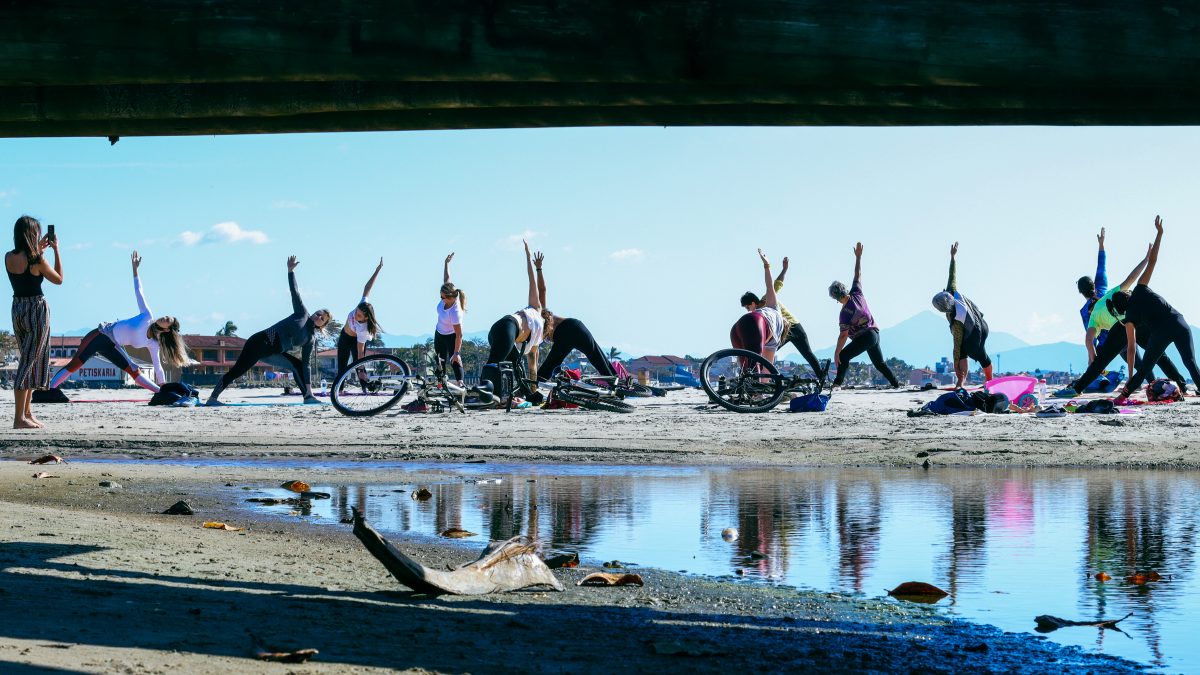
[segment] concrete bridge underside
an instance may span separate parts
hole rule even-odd
[[[994,2],[935,0],[385,0],[0,0],[0,136],[122,136],[614,125],[1175,125],[1200,123],[1200,1],[1164,2],[1021,0]]]

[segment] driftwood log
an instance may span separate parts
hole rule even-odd
[[[1120,630],[1117,624],[1133,615],[1130,613],[1125,616],[1118,619],[1094,621],[1075,621],[1063,619],[1049,615],[1041,615],[1035,618],[1036,628],[1039,632],[1052,632],[1061,628],[1083,626],[1098,627],[1103,629]]]
[[[518,590],[533,586],[549,586],[558,591],[566,590],[537,554],[537,543],[521,536],[502,542],[492,542],[476,560],[449,571],[437,570],[426,567],[404,554],[369,525],[360,511],[353,507],[353,533],[400,583],[420,593],[432,594],[480,595]]]

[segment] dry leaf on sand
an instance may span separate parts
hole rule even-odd
[[[577,585],[582,586],[624,586],[629,585],[644,586],[644,581],[640,575],[631,573],[627,574],[603,573],[596,572],[588,575],[579,581]]]
[[[909,581],[901,584],[894,589],[887,591],[887,595],[906,601],[932,604],[937,602],[949,594],[943,590],[928,583]]]
[[[210,521],[203,524],[203,528],[208,529],[214,529],[228,531],[242,531],[243,528],[232,526],[222,522]]]

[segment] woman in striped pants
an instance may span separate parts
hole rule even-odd
[[[43,237],[40,222],[30,216],[23,216],[16,221],[14,228],[14,249],[5,255],[6,270],[13,290],[12,318],[15,336],[20,347],[20,361],[14,382],[15,398],[14,429],[40,428],[45,426],[32,415],[31,402],[33,389],[47,389],[49,382],[49,341],[50,335],[49,312],[41,287],[44,278],[59,286],[63,279],[57,238],[51,234]],[[42,255],[47,248],[53,249],[55,261],[52,267]]]

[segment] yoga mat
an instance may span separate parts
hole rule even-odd
[[[216,407],[264,407],[287,406],[305,406],[307,405],[318,406],[318,404],[308,404],[301,402],[260,403],[242,402],[235,402],[233,403],[225,403],[224,406],[213,406]],[[202,403],[195,407],[207,407]]]
[[[71,400],[70,403],[137,403],[148,404],[151,399],[89,399],[85,400]]]

